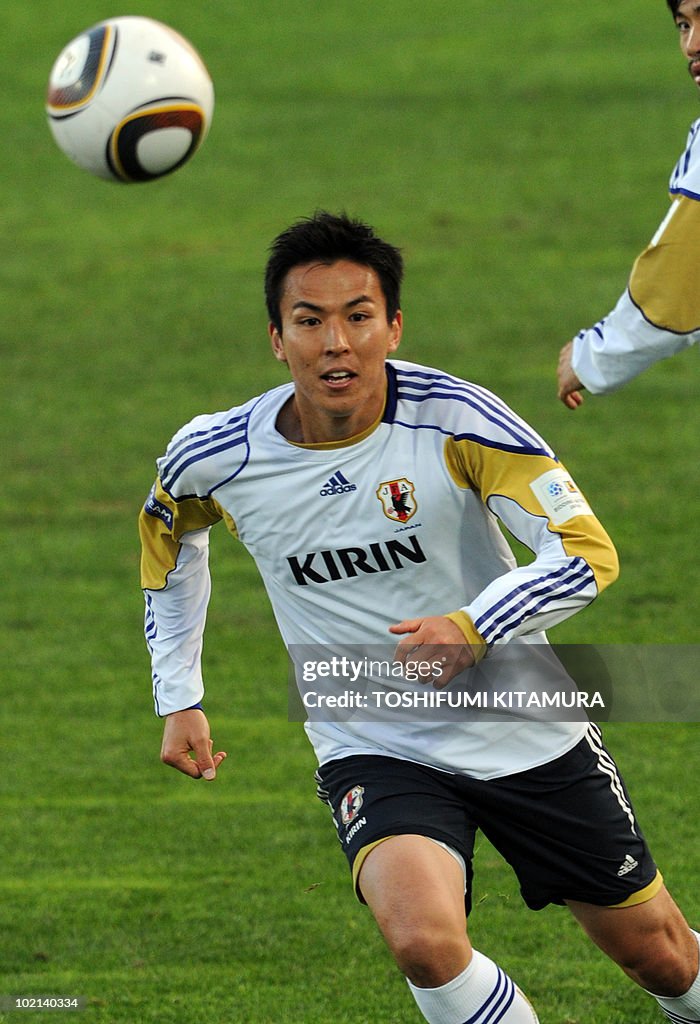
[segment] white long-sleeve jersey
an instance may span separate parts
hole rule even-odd
[[[628,286],[611,313],[591,328],[582,330],[573,341],[572,367],[582,384],[594,394],[614,391],[660,359],[671,356],[700,341],[700,118],[691,127],[686,147],[671,176],[669,187],[671,207],[650,243],[635,262]]]
[[[613,546],[579,490],[544,441],[498,398],[484,389],[428,367],[394,360],[387,363],[387,399],[382,417],[368,431],[341,444],[303,446],[288,442],[275,428],[278,414],[293,392],[293,384],[280,386],[235,409],[197,418],[177,433],[158,464],[158,478],[139,519],[143,544],[142,575],[156,709],[161,716],[192,706],[202,699],[201,650],[209,592],[208,537],[210,527],[222,519],[252,554],[267,590],[286,647],[394,644],[387,627],[406,618],[450,613],[471,643],[485,644],[496,661],[499,651],[546,640],[541,631],[588,604],[618,573]],[[385,753],[480,777],[503,775],[550,760],[576,744],[586,726],[580,722],[530,722],[510,721],[424,724],[310,721],[305,724],[320,763],[354,753]],[[498,525],[498,519],[535,553],[533,562],[518,567]],[[519,662],[502,658],[501,670],[517,674]]]

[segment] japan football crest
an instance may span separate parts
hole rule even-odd
[[[354,787],[343,797],[340,807],[342,824],[348,825],[354,820],[363,804],[364,787],[358,785]]]
[[[414,484],[405,477],[395,480],[381,483],[375,494],[382,504],[385,517],[395,522],[405,523],[414,515],[417,505],[414,496]]]

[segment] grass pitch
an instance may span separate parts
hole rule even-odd
[[[3,580],[0,601],[5,769],[0,780],[0,995],[84,995],[84,1023],[214,1021],[226,1024],[405,1024],[421,1020],[366,911],[355,905],[328,815],[312,794],[313,756],[299,726],[287,722],[286,663],[267,602],[249,558],[219,530],[213,536],[214,591],[206,645],[207,705],[217,743],[231,755],[214,786],[193,783],[158,765],[160,725],[152,716],[138,586],[135,517],[151,482],[155,459],[175,429],[196,412],[228,407],[285,378],[267,350],[261,279],[267,244],[282,226],[317,207],[342,208],[369,220],[405,249],[404,356],[442,366],[496,390],[541,431],[572,471],[619,547],[623,576],[599,602],[550,634],[558,643],[696,644],[698,640],[697,351],[659,365],[621,392],[569,414],[554,398],[554,368],[560,344],[613,306],[634,257],[664,215],[666,180],[697,110],[664,3],[628,0],[623,10],[602,0],[572,8],[502,3],[497,15],[477,3],[397,1],[385,8],[352,9],[336,0],[293,8],[274,0],[244,6],[153,2],[129,10],[163,19],[189,36],[209,63],[218,95],[212,133],[193,162],[172,177],[146,186],[113,186],[86,176],[58,153],[43,121],[42,100],[51,62],[67,39],[109,13],[91,0],[62,5],[39,0],[6,11],[5,58],[0,64],[4,137],[0,324]],[[484,841],[477,854],[476,907],[469,927],[476,945],[500,960],[533,999],[544,1024],[653,1024],[655,1007],[587,943],[564,911],[526,912],[509,872]],[[697,725],[637,723],[607,729],[659,862],[672,890],[697,925]],[[38,1021],[47,1015],[23,1011],[0,1019]]]

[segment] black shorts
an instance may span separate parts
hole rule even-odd
[[[572,900],[607,906],[630,904],[652,898],[662,882],[635,816],[624,784],[596,726],[591,725],[583,739],[569,752],[542,766],[486,782],[412,762],[378,755],[359,755],[328,762],[318,770],[319,796],[330,804],[341,844],[356,877],[367,850],[381,840],[400,834],[419,834],[446,844],[464,859],[467,871],[465,902],[469,913],[471,906],[472,862],[476,832],[479,828],[515,871],[525,903],[534,910]]]

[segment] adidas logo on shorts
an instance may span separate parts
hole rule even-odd
[[[627,854],[624,861],[617,871],[618,876],[624,876],[638,866],[638,861],[629,854]]]

